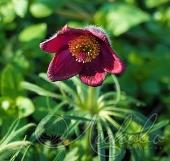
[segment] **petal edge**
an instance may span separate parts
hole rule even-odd
[[[74,57],[70,54],[68,50],[65,50],[58,54],[56,54],[50,63],[49,68],[48,66],[47,76],[49,79],[49,80],[53,82],[56,81],[64,80],[72,77],[76,75],[81,71],[82,67],[82,63],[77,62]]]
[[[105,71],[112,74],[123,74],[121,73],[125,72],[126,68],[126,64],[122,61],[112,49],[109,45],[102,43],[101,45],[100,43],[101,51],[100,55],[102,62],[104,71]]]
[[[80,73],[79,72],[79,76],[82,82],[90,86],[93,86],[94,87],[102,85],[103,82],[105,77],[105,73],[103,69],[102,68],[99,58],[98,56],[96,59],[92,60],[92,62],[90,62],[83,64],[83,67]]]

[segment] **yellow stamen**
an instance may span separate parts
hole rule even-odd
[[[72,55],[76,57],[76,61],[85,63],[88,62],[92,62],[90,61],[94,59],[99,55],[100,49],[99,44],[95,37],[92,35],[85,34],[87,35],[82,35],[74,39],[69,41],[68,46],[69,44],[69,49]]]

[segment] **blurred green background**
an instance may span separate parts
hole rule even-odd
[[[43,98],[26,90],[21,86],[21,82],[26,81],[40,86],[49,90],[53,90],[53,86],[47,83],[39,77],[38,73],[46,72],[50,61],[54,55],[45,53],[39,49],[39,43],[50,37],[59,30],[66,24],[70,27],[82,27],[93,24],[104,28],[110,37],[113,48],[122,59],[126,62],[127,66],[126,72],[118,77],[122,92],[145,103],[145,107],[131,106],[131,107],[149,117],[153,112],[158,114],[160,120],[170,118],[170,0],[94,0],[96,1],[88,0],[0,0],[0,87],[0,136],[3,137],[8,127],[18,116],[23,118],[22,124],[24,125],[30,122],[39,122],[48,111],[46,102]],[[170,136],[169,125],[164,129],[165,135]],[[49,103],[53,105],[57,102],[51,99]],[[106,91],[110,90],[110,87],[105,87]]]

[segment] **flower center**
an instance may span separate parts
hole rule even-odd
[[[95,59],[99,54],[100,51],[99,44],[95,37],[91,35],[82,35],[78,37],[70,41],[69,40],[68,46],[69,44],[69,49],[72,55],[76,57],[76,61],[85,63],[87,62],[91,62],[91,60]]]

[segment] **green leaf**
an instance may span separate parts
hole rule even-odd
[[[157,81],[153,79],[149,79],[145,81],[142,85],[144,91],[149,94],[159,94],[160,92],[160,87]]]
[[[156,0],[158,1],[154,0],[146,0],[144,1],[147,7],[150,8],[156,7],[165,3],[170,2],[170,0],[158,0],[160,1]]]
[[[59,82],[54,82],[53,84],[58,87],[63,95],[64,96],[65,95],[66,97],[65,92],[66,91],[70,97],[71,94],[76,101],[77,102],[79,102],[77,103],[81,102],[80,97],[74,90],[74,89],[69,86],[66,82],[62,81],[57,81]],[[49,79],[48,79],[46,74],[44,73],[40,73],[39,76],[45,80],[49,82],[50,82]]]
[[[63,156],[65,152],[63,148],[62,150],[58,151],[58,152],[56,156],[53,160],[54,161],[59,161],[65,159],[63,157]],[[62,158],[63,158],[64,159],[62,159]]]
[[[63,101],[67,101],[68,104],[69,102],[69,104],[74,106],[78,106],[77,102],[68,97],[64,97],[60,94],[57,94],[46,90],[34,84],[27,82],[22,82],[21,84],[23,88],[24,88],[31,91],[36,93],[42,96],[46,96],[53,97],[59,99]]]
[[[73,120],[82,121],[86,121],[90,122],[91,120],[92,119],[88,119],[84,117],[72,116],[63,115],[64,119]]]
[[[69,94],[67,95],[71,95],[75,98],[77,102],[80,102],[80,98],[78,94],[74,91],[75,90],[69,87],[71,86],[69,86],[64,82],[61,81],[57,83],[57,85],[60,89],[64,89],[64,91],[65,91]]]
[[[83,122],[79,120],[77,121],[73,122],[75,123],[70,123],[65,130],[62,135],[61,138],[63,137],[64,139],[65,135],[66,137],[68,133],[69,134],[75,133],[74,132],[78,127],[80,123],[81,123]],[[85,132],[84,130],[83,133]],[[79,137],[81,137],[80,135]],[[87,129],[86,128],[86,130],[87,130]],[[74,141],[74,140],[73,139],[73,141]],[[69,144],[70,144],[70,143],[69,142]]]
[[[16,104],[18,108],[19,117],[24,117],[28,116],[33,113],[35,109],[33,104],[32,101],[28,98],[19,96],[18,98],[17,96],[16,103]]]
[[[123,3],[107,3],[96,13],[95,18],[95,22],[99,25],[104,25],[106,28],[108,30],[117,36],[127,31],[132,27],[141,23],[149,20],[149,15],[145,12],[134,6]]]
[[[72,161],[77,161],[78,160],[77,151],[78,153],[78,148],[74,148],[73,150],[66,154],[65,159],[64,157],[64,161],[69,161],[67,160]]]
[[[11,150],[16,150],[20,148],[20,146],[25,146],[33,144],[32,143],[28,141],[17,141],[10,143],[5,146],[3,146],[0,150],[0,154],[2,152],[10,149]]]
[[[23,145],[21,145],[19,149],[13,154],[10,160],[11,161],[15,161],[16,157],[18,156],[21,151],[21,150],[23,147]],[[25,141],[26,137],[25,137],[23,141]],[[29,144],[28,147],[30,146]]]
[[[115,158],[116,154],[116,150],[115,141],[113,134],[110,128],[105,121],[105,126],[107,130],[107,134],[109,137],[109,161],[110,161],[114,160],[112,159]]]
[[[143,58],[137,53],[133,52],[130,53],[128,58],[131,64],[139,65],[143,65],[145,63]]]
[[[8,137],[11,136],[13,134],[18,126],[20,120],[18,119],[16,119],[12,124],[9,129],[8,131],[5,135],[1,140],[0,142],[0,146],[2,146],[8,143],[12,138]]]
[[[11,98],[15,98],[19,95],[23,95],[24,92],[21,86],[20,85],[21,81],[23,81],[22,75],[21,75],[20,71],[18,71],[15,67],[11,65],[7,65],[3,70],[2,73],[1,86],[2,96],[6,96]]]
[[[27,11],[28,5],[28,0],[12,0],[14,7],[14,9],[17,15],[23,18],[24,17],[25,17]]]
[[[112,160],[117,161],[121,161],[123,158],[125,154],[124,145],[118,143],[118,140],[117,143],[115,137],[116,137],[115,133],[113,136],[113,133],[111,129],[107,123],[105,119],[103,122],[105,127],[107,131],[107,135],[109,140],[109,161],[114,161]]]
[[[57,102],[53,100],[49,98],[48,97],[49,101],[47,103],[47,99],[44,97],[39,96],[35,98],[34,97],[33,102],[36,108],[35,107],[35,111],[32,115],[35,120],[39,121],[45,117],[50,111],[49,112],[48,103],[50,107],[50,109],[54,109],[52,108],[55,107],[57,103],[55,103]]]
[[[30,145],[28,145],[27,148],[26,148],[21,160],[22,161],[24,161],[26,158],[25,157],[27,153],[29,148],[30,148]]]
[[[37,2],[36,2],[32,4],[30,8],[30,11],[33,16],[37,18],[46,17],[52,14],[53,10],[49,7],[44,4]]]
[[[19,40],[22,42],[26,42],[36,39],[43,39],[45,35],[46,31],[46,25],[45,23],[41,23],[41,24],[32,25],[26,28],[20,32],[19,36]]]
[[[97,141],[98,147],[98,153],[99,161],[105,161],[106,160],[105,151],[106,145],[103,143],[105,143],[104,136],[101,124],[99,123],[97,124],[98,130],[98,141],[97,139],[98,143]]]
[[[59,0],[35,0],[32,4],[30,8],[30,11],[33,16],[38,18],[45,17],[49,16],[50,15],[57,10],[64,6],[65,4],[68,0],[61,0],[63,1]]]
[[[12,63],[18,68],[22,71],[20,72],[24,72],[27,71],[30,65],[30,63],[28,59],[22,54],[24,53],[20,53],[23,51],[20,50],[18,55],[15,56]]]
[[[76,87],[77,89],[77,93],[79,96],[82,102],[86,102],[86,101],[88,98],[88,89],[86,85],[80,81],[80,79],[76,76],[73,77],[69,79],[72,80],[72,81]]]
[[[16,16],[15,12],[14,11],[11,7],[11,3],[8,2],[8,1],[4,1],[9,3],[4,3],[0,4],[0,14],[1,22],[3,22],[5,24],[11,25],[14,20]],[[3,0],[0,1],[1,2]],[[1,24],[0,26],[1,28]]]
[[[0,142],[0,152],[1,152],[6,149],[6,146],[8,146],[8,143],[17,136],[18,138],[19,134],[21,134],[28,129],[33,126],[35,126],[35,124],[31,123],[28,124],[24,126],[17,130],[16,130],[18,126],[19,122],[19,119],[18,119],[14,121],[6,134]]]
[[[154,132],[160,129],[169,123],[169,120],[164,120],[162,121],[161,121],[155,124],[149,131],[149,133]]]
[[[59,95],[56,95],[56,94],[46,90],[34,84],[27,82],[22,82],[21,84],[23,88],[24,88],[33,92],[37,93],[38,95],[45,96],[57,97]],[[59,97],[60,99],[60,96]]]

